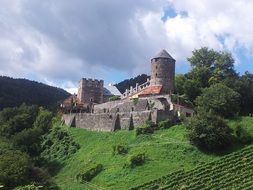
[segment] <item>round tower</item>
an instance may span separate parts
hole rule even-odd
[[[170,56],[168,52],[166,50],[162,50],[160,53],[153,58],[151,60],[151,76],[150,85],[153,86],[162,86],[162,90],[161,92],[162,94],[166,94],[173,93],[174,89],[175,68],[175,64],[176,60]]]

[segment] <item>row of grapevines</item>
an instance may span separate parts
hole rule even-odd
[[[249,146],[241,150],[225,156],[215,161],[205,164],[199,166],[194,169],[187,171],[181,170],[174,172],[155,180],[149,182],[140,186],[132,188],[132,190],[143,189],[147,190],[178,189],[196,190],[201,189],[237,189],[253,189],[253,146]]]

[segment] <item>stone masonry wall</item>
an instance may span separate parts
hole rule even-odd
[[[116,101],[99,104],[94,106],[94,112],[90,113],[65,114],[62,118],[67,125],[72,127],[83,128],[88,130],[99,131],[114,131],[118,129],[132,129],[137,127],[144,123],[145,121],[150,120],[156,124],[160,121],[168,119],[172,119],[174,115],[173,109],[170,109],[171,100],[166,96],[158,96],[160,97],[155,97],[143,99],[139,99],[137,103],[132,100]]]
[[[83,128],[88,130],[97,131],[114,131],[118,129],[132,129],[137,127],[146,121],[152,118],[151,115],[154,114],[150,111],[144,111],[142,112],[124,112],[112,114],[108,113],[93,114],[89,113],[69,114],[64,114],[62,118],[67,125],[72,127]],[[71,120],[73,122],[68,122]]]
[[[168,94],[174,91],[174,86],[175,68],[175,60],[171,59],[163,58],[155,58],[151,60],[151,77],[150,84],[153,85],[161,85],[163,86],[162,91],[163,94]]]
[[[95,105],[94,108],[94,113],[114,113],[139,111],[143,111],[148,110],[148,100],[146,99],[139,99],[139,100],[135,102],[132,100],[127,100],[121,101],[123,100],[108,102],[101,104]]]

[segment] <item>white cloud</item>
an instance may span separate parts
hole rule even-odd
[[[96,0],[92,1],[72,0],[53,1],[49,0],[0,0],[0,74],[18,77],[26,77],[69,89],[74,88],[81,77],[85,77],[114,80],[110,73],[126,73],[132,76],[143,72],[150,73],[150,58],[163,48],[167,49],[172,56],[176,58],[179,65],[185,64],[186,57],[190,57],[192,49],[207,46],[219,50],[226,49],[232,51],[235,57],[239,57],[236,53],[238,49],[245,49],[245,54],[252,56],[253,52],[253,29],[251,25],[253,18],[253,1],[243,0],[232,1],[228,0],[141,0],[131,0],[127,1],[121,0]],[[177,15],[173,17],[168,17],[166,21],[161,21],[167,6],[172,6]]]
[[[246,48],[249,52],[253,47],[253,29],[250,25],[253,19],[252,11],[253,7],[253,2],[246,0],[239,0],[235,1],[225,0],[222,1],[218,0],[207,0],[199,1],[195,0],[191,1],[185,0],[171,0],[170,2],[178,12],[186,11],[188,13],[188,17],[184,17],[177,21],[177,17],[171,19],[166,22],[171,23],[175,22],[182,26],[180,30],[184,30],[184,26],[189,26],[189,18],[194,22],[190,27],[192,29],[194,34],[191,35],[192,39],[197,36],[197,39],[195,39],[195,47],[199,47],[199,45],[206,45],[218,49],[222,48],[227,49],[230,51],[233,51],[239,48]],[[219,38],[223,38],[225,44],[221,44]],[[167,27],[172,26],[170,23]]]

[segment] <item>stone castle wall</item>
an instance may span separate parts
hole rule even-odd
[[[155,114],[151,111],[143,111],[141,112],[125,112],[110,114],[112,113],[106,113],[94,114],[88,113],[68,114],[64,114],[63,117],[64,119],[66,124],[72,127],[81,128],[94,131],[114,131],[120,129],[127,129],[129,130],[137,127],[144,123],[145,121],[153,119],[152,118],[157,121],[156,116],[158,114]],[[68,122],[67,124],[66,122],[67,120]]]
[[[132,100],[116,101],[109,102],[101,104],[95,105],[93,109],[93,113],[85,113],[69,114],[65,114],[62,118],[68,126],[87,129],[87,130],[100,131],[114,131],[118,129],[132,129],[137,127],[144,123],[145,121],[150,120],[156,124],[160,121],[173,118],[173,112],[170,108],[170,101],[169,97],[165,96],[161,96],[154,98],[150,98],[140,99],[137,101]]]
[[[132,100],[123,100],[108,102],[101,104],[95,105],[94,108],[94,113],[110,113],[127,112],[140,111],[144,111],[149,109],[149,104],[147,99],[140,99],[136,101],[136,102]]]

